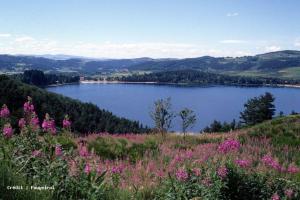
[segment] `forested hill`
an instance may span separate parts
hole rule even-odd
[[[254,86],[270,85],[285,84],[299,84],[300,81],[292,80],[284,80],[276,78],[249,77],[235,76],[224,75],[207,72],[198,71],[194,70],[179,70],[175,71],[169,71],[152,73],[148,74],[117,77],[111,78],[111,80],[114,80],[130,82],[146,82],[169,83],[184,83],[188,84],[209,85],[231,85]]]
[[[42,71],[38,70],[27,70],[23,72],[25,73],[16,74],[12,75],[12,77],[25,83],[38,86],[41,87],[43,87],[51,85],[62,84],[79,83],[79,76],[66,75],[58,74],[46,74]]]
[[[216,57],[206,56],[194,58],[190,58],[171,60],[152,60],[145,62],[139,63],[130,67],[131,70],[148,70],[152,71],[159,70],[175,70],[192,69],[201,70],[224,71],[242,71],[246,70],[267,71],[276,71],[291,67],[300,67],[300,51],[285,50],[285,51],[272,52],[253,56],[233,57]]]
[[[194,58],[178,59],[155,59],[147,58],[125,59],[95,59],[75,58],[63,60],[58,60],[32,56],[22,56],[0,55],[0,72],[22,72],[29,69],[37,69],[45,71],[91,73],[107,71],[124,70],[134,71],[138,70],[143,71],[156,71],[177,70],[192,69],[197,70],[219,72],[219,73],[226,72],[241,72],[248,71],[257,73],[257,72],[269,75],[273,73],[276,75],[281,75],[285,73],[292,76],[295,68],[300,71],[300,51],[285,50],[287,51],[272,52],[253,56],[233,57],[214,57],[206,56]],[[289,70],[286,72],[283,70]]]
[[[84,133],[93,132],[125,133],[137,133],[147,131],[138,122],[134,122],[126,119],[117,117],[110,112],[98,108],[97,106],[90,103],[83,103],[77,100],[76,100],[46,91],[37,87],[28,85],[12,79],[4,75],[0,75],[0,105],[6,104],[12,113],[12,122],[15,127],[17,126],[17,120],[23,116],[23,105],[26,100],[28,95],[32,97],[34,106],[41,123],[44,118],[45,114],[48,113],[55,118],[57,126],[62,126],[62,121],[64,118],[65,114],[68,114],[73,122],[72,127],[76,132]]]

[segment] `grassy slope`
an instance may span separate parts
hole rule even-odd
[[[222,160],[222,155],[215,150],[219,143],[227,138],[238,138],[243,143],[241,150],[243,152],[238,152],[234,155],[247,159],[252,157],[261,156],[252,154],[257,153],[256,149],[260,149],[258,153],[263,155],[270,152],[275,156],[281,160],[295,162],[299,167],[300,163],[300,155],[299,151],[300,141],[300,115],[296,115],[273,119],[252,127],[226,133],[204,134],[193,136],[188,136],[185,145],[188,145],[188,148],[193,149],[196,154],[194,155],[195,159],[200,159],[207,154],[213,156],[214,160]],[[157,162],[162,158],[174,158],[171,156],[179,156],[185,152],[186,146],[183,146],[182,136],[172,134],[168,134],[167,140],[162,143],[163,147],[161,154],[142,156],[146,150],[156,150],[158,146],[154,145],[153,141],[159,142],[160,138],[159,135],[124,135],[117,136],[109,135],[101,136],[101,140],[96,140],[100,135],[90,135],[84,138],[75,138],[77,145],[79,140],[85,139],[89,145],[99,145],[95,153],[99,153],[103,158],[104,154],[110,158],[112,153],[116,155],[125,151],[136,161],[141,160],[145,162],[149,159],[153,158],[153,162]],[[134,199],[152,199],[153,195],[150,188],[144,190],[140,190],[135,197],[131,190],[117,190],[110,193],[110,199],[129,199],[130,197]],[[142,162],[136,162],[129,170],[133,175],[128,177],[126,186],[132,186],[132,182],[138,177],[143,177],[144,181],[139,182],[142,186],[146,187],[153,178],[144,171]],[[50,198],[47,193],[33,192],[29,193],[22,191],[16,191],[14,195],[6,193],[5,199],[36,199],[40,198],[45,199]],[[1,180],[5,180],[2,185],[12,184],[11,185],[25,184],[24,180],[15,175],[16,172],[1,168],[1,172],[0,176]],[[268,138],[272,143],[267,147],[261,145],[268,143],[262,142],[264,138]],[[70,135],[66,135],[65,141],[69,141],[75,139]],[[292,178],[295,180],[300,180],[299,173]],[[253,185],[248,186],[252,189],[259,186]],[[125,160],[115,161],[116,164]],[[53,140],[59,140],[56,135]],[[105,166],[107,163],[101,163],[101,166]],[[114,165],[114,161],[107,164]],[[128,144],[125,141],[125,146],[121,147],[125,140]],[[6,191],[5,188],[1,187],[2,191]],[[262,168],[264,172],[269,169]],[[287,148],[286,153],[282,150]],[[63,145],[63,149],[68,148]],[[169,161],[163,160],[164,163]],[[63,144],[61,140],[59,144]],[[10,171],[10,175],[6,174]],[[150,198],[146,198],[147,194]],[[134,174],[138,175],[136,178]]]
[[[258,77],[270,77],[274,78],[291,79],[300,79],[300,67],[291,67],[283,69],[270,71],[251,70],[239,71],[233,71],[217,72],[222,74],[222,73],[230,75],[239,76]]]

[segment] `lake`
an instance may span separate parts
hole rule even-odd
[[[102,108],[110,111],[116,115],[130,119],[139,121],[144,124],[152,127],[153,123],[149,113],[153,105],[154,101],[160,98],[164,98],[171,97],[172,100],[173,110],[177,112],[185,107],[192,109],[197,114],[197,122],[192,131],[196,132],[208,125],[214,120],[225,121],[229,122],[234,119],[239,120],[239,114],[243,109],[244,103],[250,98],[269,92],[273,94],[276,98],[275,102],[277,114],[282,111],[286,114],[290,114],[292,110],[300,112],[300,89],[294,88],[281,88],[261,87],[257,88],[224,86],[204,87],[195,87],[168,85],[136,84],[102,84],[97,83],[91,84],[66,85],[46,88],[47,90],[56,93],[62,94],[66,96],[86,102],[90,102],[95,104]],[[173,123],[172,130],[180,130],[179,120],[177,117]]]

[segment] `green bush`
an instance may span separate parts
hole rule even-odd
[[[129,144],[127,140],[123,139],[117,139],[110,137],[98,137],[98,138],[88,143],[88,148],[91,152],[93,150],[97,155],[104,159],[109,159],[113,160],[116,159],[120,159],[128,157],[130,161],[134,162],[138,159],[142,158],[142,157],[147,151],[153,153],[154,153],[158,151],[158,144],[153,140],[148,139],[143,143],[135,143]]]
[[[59,135],[55,137],[58,144],[60,144],[64,150],[69,150],[73,148],[74,150],[76,147],[76,145],[73,139],[74,138],[69,137],[71,136],[65,135]]]
[[[127,147],[127,143],[126,140],[122,139],[121,140],[117,140],[113,138],[109,137],[98,137],[98,138],[92,141],[88,142],[88,148],[91,152],[93,150],[95,153],[103,159],[111,159],[111,160],[124,157],[126,154],[127,150],[126,145]]]

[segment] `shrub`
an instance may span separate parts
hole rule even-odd
[[[94,150],[95,153],[103,159],[110,159],[112,160],[117,158],[121,158],[125,156],[127,152],[127,147],[126,149],[127,143],[125,139],[120,139],[120,140],[112,138],[113,137],[99,137],[94,140],[88,143],[88,149],[91,150],[89,151]]]
[[[61,145],[61,147],[65,150],[69,150],[73,148],[74,150],[76,147],[76,145],[72,137],[67,135],[59,135],[54,138],[56,138],[56,142]]]

